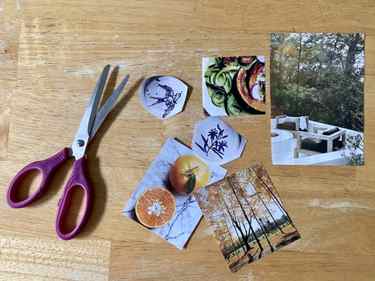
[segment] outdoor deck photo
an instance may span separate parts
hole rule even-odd
[[[271,38],[271,140],[272,150],[272,163],[279,165],[364,165],[364,110],[363,106],[364,84],[364,35],[360,33],[272,33]]]

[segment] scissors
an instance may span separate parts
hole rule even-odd
[[[92,188],[86,176],[86,149],[88,144],[93,138],[107,116],[114,106],[116,101],[120,95],[128,81],[130,75],[127,75],[109,97],[100,109],[98,109],[99,102],[102,96],[110,68],[110,65],[106,65],[103,70],[97,82],[72,143],[70,147],[65,147],[54,155],[44,160],[33,162],[29,164],[19,171],[10,183],[7,193],[7,201],[11,208],[21,208],[27,206],[35,201],[43,195],[56,169],[70,158],[74,158],[74,161],[71,175],[66,184],[62,196],[59,201],[55,227],[58,237],[64,240],[69,240],[76,236],[87,221],[92,206],[93,196]],[[81,205],[82,212],[77,222],[74,227],[66,227],[67,214],[71,205],[73,193],[77,190],[83,191],[83,197]],[[41,175],[41,180],[38,188],[26,198],[21,200],[16,197],[19,193],[21,184],[25,177],[36,171]]]

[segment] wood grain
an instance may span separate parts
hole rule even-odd
[[[371,0],[293,1],[258,0],[250,1],[165,0],[149,1],[86,1],[8,0],[0,2],[0,182],[4,195],[9,179],[28,161],[44,158],[70,143],[97,76],[106,63],[121,65],[119,78],[128,72],[132,77],[126,93],[89,148],[89,170],[96,195],[94,212],[84,233],[76,240],[66,243],[55,240],[54,225],[57,202],[70,170],[71,163],[64,166],[56,177],[46,197],[32,207],[18,210],[10,209],[3,199],[0,203],[0,280],[135,280],[249,280],[253,281],[268,280],[373,280],[375,256],[374,220],[375,212],[375,81],[375,2]],[[287,167],[271,166],[270,151],[269,115],[226,119],[249,140],[243,157],[227,166],[229,173],[259,160],[265,164],[302,236],[301,240],[281,251],[249,266],[235,274],[230,273],[215,241],[211,236],[203,220],[184,251],[179,251],[121,215],[122,207],[167,137],[176,137],[190,145],[194,123],[204,117],[201,105],[201,57],[211,55],[269,55],[269,31],[317,31],[346,32],[361,31],[366,33],[365,123],[366,167]],[[169,120],[159,121],[143,110],[136,96],[140,80],[154,74],[174,74],[190,84],[191,94],[184,112]],[[75,253],[88,250],[88,257],[82,257],[82,267],[78,267]]]
[[[10,99],[16,86],[17,70],[17,55],[19,27],[18,16],[17,10],[14,2],[8,1],[0,1],[0,70],[2,74],[0,76],[0,159],[6,159],[7,151],[10,110]]]
[[[7,274],[11,280],[22,280],[23,276],[27,275],[42,280],[108,280],[108,269],[110,253],[110,242],[100,240],[70,241],[68,247],[65,241],[57,241],[54,239],[44,239],[6,236],[0,235],[0,245],[1,249],[0,260],[0,271]]]

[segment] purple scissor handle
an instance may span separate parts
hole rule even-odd
[[[7,201],[10,206],[14,208],[19,208],[27,206],[37,200],[46,190],[56,169],[69,158],[74,157],[75,159],[72,170],[71,175],[66,184],[62,196],[58,202],[58,208],[56,220],[56,232],[59,238],[65,240],[69,240],[78,234],[87,221],[92,208],[93,196],[93,190],[86,176],[86,149],[89,142],[94,136],[106,117],[113,108],[117,100],[128,81],[129,75],[126,76],[98,111],[98,105],[102,95],[109,71],[110,67],[108,64],[102,71],[84,114],[72,144],[70,148],[65,148],[47,159],[30,163],[17,173],[10,183],[7,193]],[[36,170],[41,176],[41,180],[37,189],[26,198],[20,199],[17,195],[19,194],[21,186],[26,177]],[[70,210],[74,210],[73,198],[76,191],[83,192],[80,209],[76,222],[71,226]],[[117,66],[114,71],[118,70]]]
[[[86,169],[85,164],[86,158],[82,157],[74,162],[73,166],[73,170],[71,176],[68,181],[64,189],[63,194],[58,203],[58,210],[56,220],[56,232],[59,237],[64,240],[68,240],[72,238],[79,233],[82,227],[87,221],[89,214],[91,210],[93,198],[93,194],[91,186],[85,175],[85,171]],[[78,221],[73,228],[67,227],[66,221],[70,210],[73,196],[73,194],[76,189],[81,189],[83,192],[83,208]]]
[[[46,190],[53,174],[58,167],[69,158],[69,148],[64,148],[56,154],[45,160],[32,162],[19,171],[16,175],[12,180],[9,186],[7,193],[7,201],[9,205],[13,208],[21,208],[26,206],[32,203],[42,195]],[[30,195],[24,199],[20,199],[17,197],[21,183],[31,171],[37,171],[42,176],[41,181],[38,188]]]
[[[58,209],[56,221],[56,232],[59,238],[66,240],[73,238],[81,229],[88,219],[92,204],[93,198],[93,194],[91,186],[85,174],[85,157],[82,157],[74,162],[71,175],[65,186],[63,194],[58,204]],[[32,203],[40,197],[46,190],[56,169],[71,157],[70,148],[65,148],[47,159],[30,163],[17,173],[10,184],[7,193],[7,200],[9,205],[14,208],[22,208]],[[23,180],[27,177],[26,176],[33,171],[37,171],[41,176],[41,180],[39,186],[34,192],[24,199],[17,198],[17,193]],[[73,194],[76,189],[80,189],[83,193],[81,212],[78,221],[74,227],[75,228],[67,228],[66,225],[67,216],[71,207],[71,203],[73,198]]]

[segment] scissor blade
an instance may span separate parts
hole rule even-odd
[[[86,109],[80,123],[80,125],[76,133],[72,146],[72,150],[73,156],[77,159],[83,157],[88,143],[94,122],[95,118],[97,112],[98,104],[103,93],[103,90],[109,73],[110,65],[106,65],[103,70],[98,80]]]
[[[95,119],[93,128],[90,135],[90,140],[94,137],[97,131],[100,127],[104,121],[107,116],[114,107],[119,97],[127,83],[129,79],[129,75],[126,75],[125,77],[111,95],[106,101],[97,114]]]

